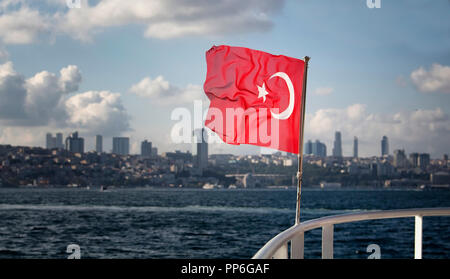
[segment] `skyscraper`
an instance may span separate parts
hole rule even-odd
[[[145,141],[141,142],[141,156],[146,157],[151,157],[152,155],[152,143],[147,141],[148,140],[143,140]]]
[[[96,152],[98,153],[102,153],[103,151],[103,139],[102,135],[96,135]]]
[[[353,145],[353,156],[354,158],[358,158],[358,139],[355,135]]]
[[[55,148],[56,143],[56,139],[54,138],[53,137],[51,133],[47,133],[46,136],[46,148],[49,149]]]
[[[314,142],[308,141],[307,145],[308,144],[309,145],[307,148],[308,153],[304,152],[307,154],[311,154],[318,157],[327,157],[327,146],[323,143],[318,140],[317,140]]]
[[[56,133],[56,148],[63,149],[64,149],[63,136],[63,134],[61,133]]]
[[[424,153],[419,155],[419,160],[418,165],[421,169],[425,170],[428,166],[430,163],[430,154],[426,153]]]
[[[342,157],[342,148],[341,133],[338,131],[335,132],[335,137],[333,150],[332,155],[335,157]]]
[[[202,128],[195,131],[194,130],[195,135],[197,138],[197,149],[196,166],[200,169],[202,170],[208,166],[208,144],[206,139],[207,135],[206,130]]]
[[[78,132],[74,132],[67,137],[65,141],[66,149],[67,150],[74,153],[84,153],[84,139],[79,137],[78,136]]]
[[[112,153],[120,155],[128,155],[129,153],[129,138],[127,137],[113,137],[113,149]]]
[[[381,156],[389,155],[389,145],[387,136],[383,136],[381,143]]]
[[[310,154],[314,153],[312,151],[312,141],[310,140],[308,140],[306,144],[305,142],[304,150],[304,154]]]
[[[417,153],[411,153],[409,156],[409,160],[412,167],[418,167],[419,165],[419,154]]]
[[[49,149],[55,149],[53,148],[63,149],[64,147],[63,141],[63,137],[62,133],[58,133],[57,132],[56,137],[53,137],[51,133],[47,133],[46,136],[46,148]]]

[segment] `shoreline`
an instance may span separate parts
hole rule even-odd
[[[297,191],[297,186],[270,186],[254,188],[222,188],[204,189],[200,187],[178,187],[156,186],[108,186],[105,191],[126,190],[169,190],[173,191],[182,190],[216,191]],[[450,190],[450,185],[445,185],[443,186],[433,186],[422,188],[419,186],[405,186],[385,187],[363,186],[348,186],[336,187],[322,188],[319,186],[303,186],[301,191],[446,191]],[[81,187],[73,187],[53,185],[49,185],[47,186],[22,186],[0,187],[0,190],[5,189],[28,190],[26,189],[35,190],[47,190],[56,189],[88,191],[101,191],[101,186]]]

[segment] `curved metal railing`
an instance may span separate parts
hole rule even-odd
[[[414,259],[422,259],[422,220],[424,216],[450,216],[450,208],[425,208],[423,209],[406,209],[353,213],[330,216],[320,218],[306,221],[295,225],[277,235],[264,245],[253,257],[253,259],[303,259],[304,255],[304,232],[322,227],[322,259],[333,259],[333,241],[334,225],[345,223],[379,219],[385,219],[415,217],[415,238]],[[288,245],[290,245],[290,256],[289,253]]]

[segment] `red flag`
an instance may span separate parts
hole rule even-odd
[[[303,82],[305,66],[305,61],[281,55],[274,55],[264,52],[241,47],[223,46],[214,46],[206,52],[207,68],[207,74],[204,86],[204,90],[210,101],[210,105],[205,123],[205,125],[220,136],[224,142],[231,144],[251,144],[299,154],[299,140],[300,118],[302,103]]]

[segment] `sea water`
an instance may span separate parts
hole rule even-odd
[[[251,258],[268,240],[294,224],[296,191],[281,189],[244,189],[222,190],[144,188],[126,189],[113,189],[105,191],[81,189],[35,189],[0,189],[0,258],[68,258],[67,246],[73,244],[79,247],[82,258]],[[378,190],[360,190],[356,189],[324,190],[303,189],[301,205],[301,221],[325,216],[355,212],[392,209],[438,207],[450,207],[450,191]],[[376,220],[336,225],[334,237],[334,258],[368,258],[367,246],[374,244],[380,246],[380,258],[414,258],[414,218]],[[450,217],[423,217],[423,258],[450,258]],[[305,258],[321,258],[321,228],[305,233]]]

